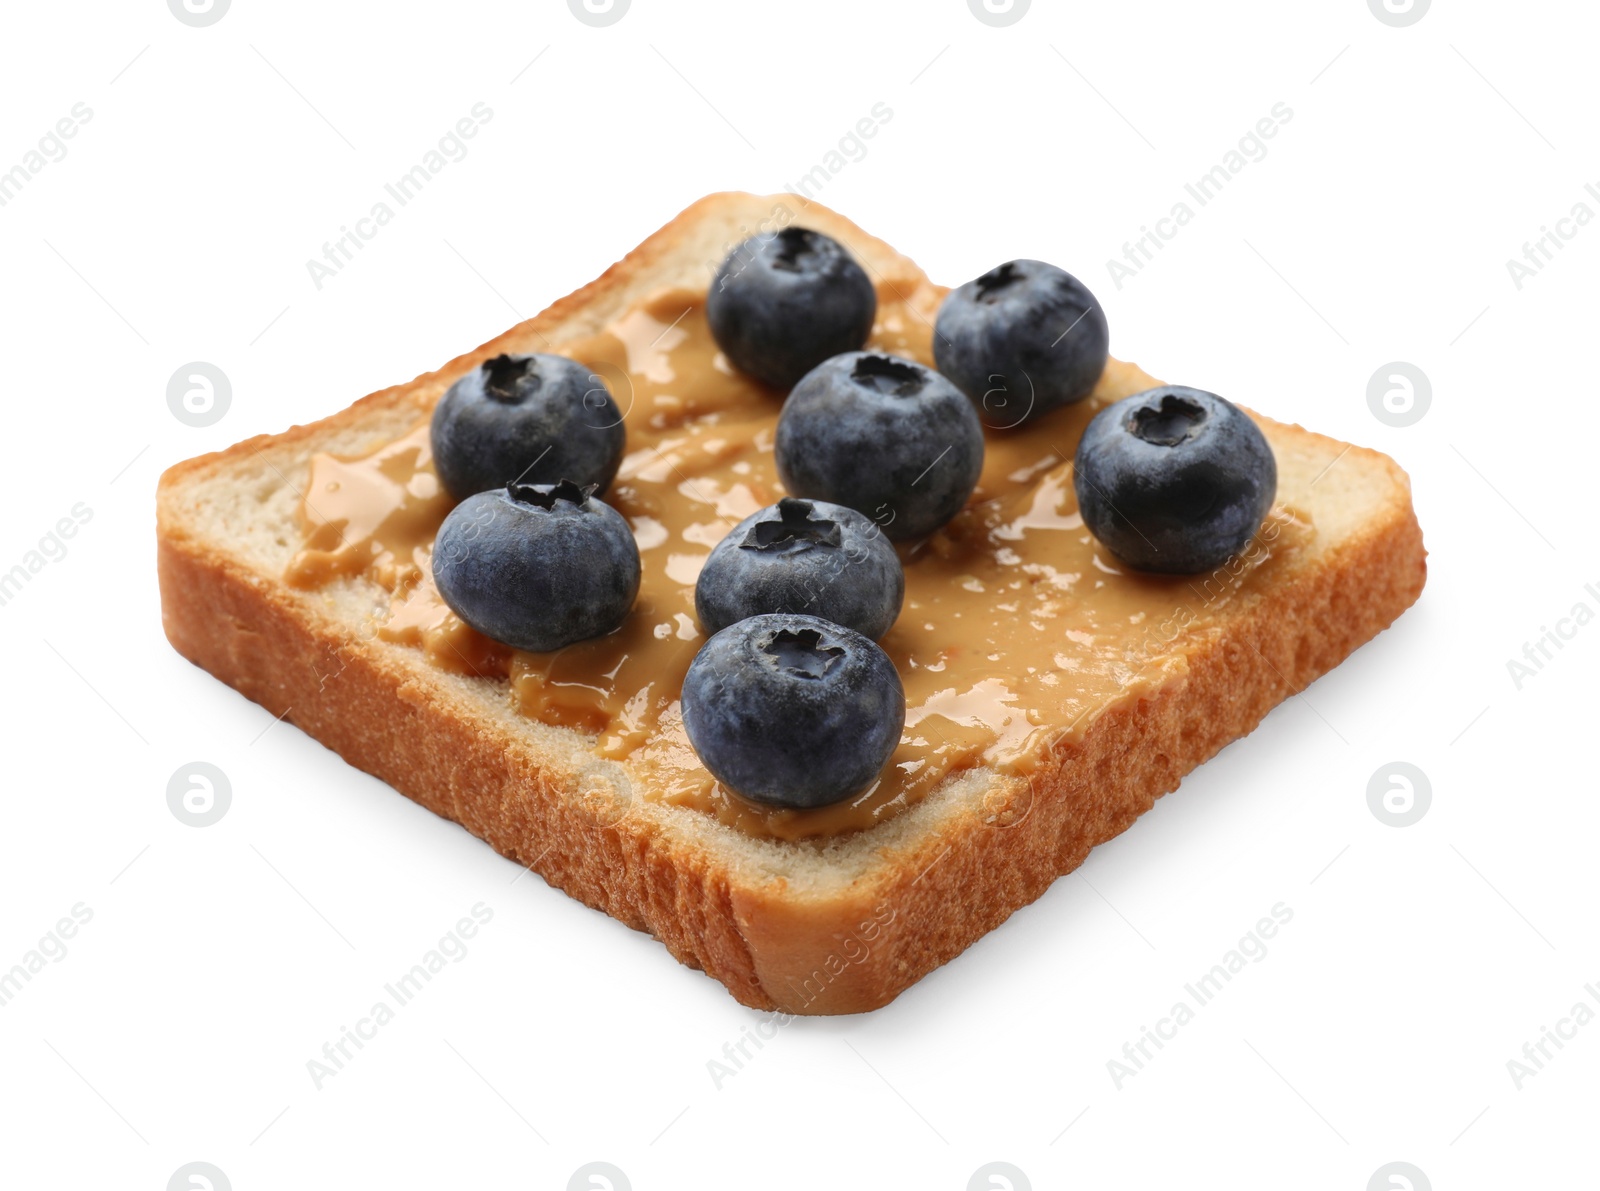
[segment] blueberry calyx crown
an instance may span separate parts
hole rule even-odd
[[[494,400],[505,404],[518,404],[541,386],[541,379],[536,371],[531,371],[535,362],[532,357],[502,354],[485,362],[482,366],[485,376],[484,388],[485,394]]]
[[[797,677],[813,680],[822,679],[845,654],[843,647],[822,645],[820,632],[813,629],[791,630],[783,628],[760,646],[761,651],[772,659],[775,667]]]
[[[1023,275],[1016,261],[1011,261],[1001,265],[980,276],[976,281],[977,291],[976,300],[991,305],[1000,298],[1002,291],[1024,280]]]
[[[514,482],[507,486],[507,493],[513,500],[547,510],[552,510],[557,500],[563,500],[580,507],[584,505],[597,488],[594,484],[580,486],[570,480],[564,479],[553,485],[539,485]]]
[[[814,507],[810,501],[786,496],[779,501],[780,520],[760,521],[751,527],[740,547],[775,554],[793,554],[813,547],[838,548],[841,544],[841,532],[838,523],[824,518],[813,518]]]
[[[894,396],[916,396],[927,384],[926,374],[920,369],[908,363],[885,356],[868,354],[861,357],[856,361],[851,373],[852,380],[863,387]]]
[[[1198,437],[1208,420],[1207,411],[1198,403],[1174,393],[1163,394],[1158,406],[1144,405],[1131,413],[1126,424],[1127,431],[1135,437],[1154,446],[1174,447]]]
[[[812,256],[816,251],[815,234],[808,229],[797,227],[786,227],[777,234],[778,248],[772,259],[772,267],[783,271],[799,273],[805,271],[805,258]]]

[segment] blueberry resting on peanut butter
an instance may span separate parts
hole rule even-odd
[[[831,356],[862,347],[870,334],[876,313],[877,295],[864,270],[837,241],[821,233],[800,227],[788,227],[774,234],[756,235],[738,245],[721,264],[707,294],[706,318],[717,345],[737,369],[774,388],[789,389],[809,370]]]
[[[904,571],[895,550],[874,522],[854,509],[827,502],[788,497],[744,519],[715,547],[699,573],[694,599],[702,628],[710,634],[753,615],[784,612],[814,615],[854,630],[874,640],[886,633],[900,612],[905,590]]]
[[[1274,454],[1259,428],[1242,410],[1212,392],[1170,385],[1133,395],[1102,410],[1089,424],[1080,440],[1074,463],[1074,484],[1085,526],[1119,559],[1143,571],[1188,575],[1214,569],[1242,550],[1259,528],[1274,499],[1278,480]]]
[[[983,466],[983,430],[973,406],[945,377],[911,360],[879,353],[847,352],[817,365],[793,388],[781,412],[774,440],[775,460],[780,479],[792,494],[848,506],[874,520],[891,540],[907,540],[929,535],[959,512],[974,489]]]
[[[903,687],[892,661],[876,644],[860,634],[819,617],[767,613],[740,621],[714,635],[692,661],[684,680],[681,702],[684,727],[703,764],[725,787],[750,800],[774,807],[808,809],[831,805],[864,791],[876,780],[900,740],[906,713]]]
[[[640,585],[641,563],[632,530],[621,514],[593,496],[593,489],[564,480],[552,485],[519,484],[470,496],[447,515],[436,537],[432,559],[433,580],[444,602],[469,626],[495,641],[526,651],[546,652],[617,629],[632,606]]]
[[[1108,354],[1108,323],[1099,302],[1084,284],[1061,269],[1041,261],[1022,259],[1007,262],[948,293],[937,315],[933,347],[937,368],[981,408],[986,426],[1008,428],[1089,396],[1103,372]]]
[[[603,492],[614,477],[624,452],[625,434],[621,412],[604,382],[586,367],[567,357],[547,354],[501,354],[459,379],[437,403],[430,426],[435,470],[447,493],[458,499],[513,483],[548,484],[564,478]]]

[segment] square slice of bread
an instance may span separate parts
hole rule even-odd
[[[613,762],[597,761],[590,736],[526,719],[512,708],[504,680],[458,676],[433,667],[419,650],[378,639],[373,616],[388,594],[359,577],[305,592],[282,578],[303,537],[297,509],[314,453],[364,453],[411,430],[454,379],[499,352],[562,351],[667,286],[705,287],[728,249],[756,231],[796,222],[841,240],[875,279],[891,278],[930,313],[942,293],[911,262],[830,210],[790,195],[714,194],[694,204],[587,287],[438,371],[371,395],[332,417],[173,466],[158,488],[158,561],[165,633],[181,654],[422,805],[462,826],[577,899],[661,940],[676,958],[715,977],[747,1006],[828,1015],[875,1009],[962,950],[1081,864],[1092,847],[1120,833],[1185,775],[1391,623],[1422,591],[1426,558],[1405,473],[1387,456],[1258,417],[1278,459],[1280,497],[1311,514],[1315,538],[1222,628],[1189,633],[1171,645],[1171,679],[1138,696],[1112,700],[1049,751],[1028,779],[969,769],[879,826],[821,843],[755,839],[697,811],[643,798]]]

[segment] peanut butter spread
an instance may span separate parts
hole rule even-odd
[[[704,293],[674,288],[641,303],[594,337],[562,348],[606,381],[624,414],[629,449],[606,499],[631,523],[642,558],[642,584],[633,612],[617,632],[544,655],[516,652],[476,634],[442,603],[431,581],[429,559],[434,535],[452,503],[434,476],[426,421],[398,440],[358,459],[315,455],[302,509],[307,539],[287,571],[291,584],[314,588],[338,576],[365,575],[394,593],[378,637],[422,649],[431,662],[454,672],[506,679],[515,705],[531,718],[595,735],[597,754],[627,763],[640,796],[700,810],[753,835],[797,840],[870,827],[921,798],[948,777],[977,765],[1025,775],[1050,746],[1082,736],[1092,712],[1181,676],[1185,662],[1173,644],[1225,623],[1315,532],[1306,514],[1279,504],[1246,549],[1212,575],[1165,577],[1135,574],[1102,549],[1082,524],[1072,486],[1071,462],[1081,430],[1099,408],[1154,384],[1138,367],[1112,360],[1091,399],[1012,430],[1003,395],[985,411],[986,457],[979,486],[964,512],[931,539],[900,550],[906,573],[905,607],[881,644],[898,667],[908,700],[904,738],[877,784],[848,802],[815,811],[774,810],[756,806],[721,788],[700,764],[684,733],[678,702],[683,675],[704,639],[693,610],[696,577],[711,549],[739,520],[783,496],[771,450],[782,398],[736,372],[715,347],[704,318]],[[868,347],[932,364],[931,319],[941,292],[890,278],[880,283],[878,317]]]

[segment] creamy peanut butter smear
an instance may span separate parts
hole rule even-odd
[[[1097,712],[1182,676],[1184,661],[1175,645],[1226,622],[1316,533],[1307,514],[1279,503],[1246,549],[1212,574],[1170,577],[1134,573],[1102,548],[1083,525],[1072,486],[1071,462],[1081,431],[1100,408],[1157,383],[1135,366],[1111,360],[1091,399],[1016,427],[1027,395],[991,394],[984,410],[986,457],[978,488],[962,513],[928,540],[899,548],[907,576],[904,610],[881,644],[898,668],[908,698],[905,734],[877,784],[836,807],[802,811],[761,808],[722,788],[701,765],[685,735],[679,705],[682,678],[705,638],[694,615],[694,585],[709,552],[739,520],[784,496],[771,449],[783,397],[737,372],[717,350],[705,323],[703,292],[671,288],[628,311],[599,335],[561,348],[606,381],[624,414],[629,449],[606,500],[628,519],[640,549],[642,580],[637,603],[620,630],[543,655],[512,650],[475,633],[441,602],[429,575],[432,539],[452,504],[433,472],[426,420],[402,438],[360,458],[315,455],[301,511],[307,538],[287,571],[289,583],[315,588],[339,576],[365,575],[394,594],[378,637],[417,648],[446,671],[506,680],[515,707],[533,719],[594,735],[597,755],[625,762],[640,796],[705,812],[751,835],[789,839],[830,836],[875,825],[919,800],[947,778],[978,765],[1025,776],[1051,747],[1080,738]],[[944,292],[914,278],[881,282],[877,320],[868,347],[932,365],[932,319]]]

